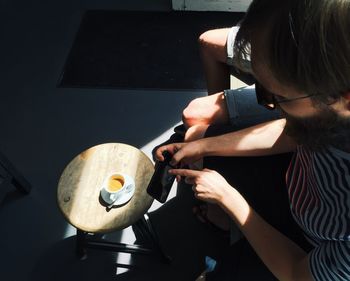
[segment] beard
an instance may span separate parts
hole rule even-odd
[[[316,116],[300,118],[301,117],[293,117],[281,109],[282,115],[286,118],[285,133],[292,138],[299,144],[304,146],[313,151],[319,151],[331,146],[335,147],[346,152],[350,152],[350,118],[343,117],[338,114],[332,109],[328,107],[323,107],[320,112]]]

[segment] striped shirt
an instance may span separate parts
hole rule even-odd
[[[299,146],[292,160],[287,173],[286,178],[292,215],[296,221],[303,230],[307,239],[314,245],[314,249],[310,252],[309,259],[310,268],[313,276],[316,281],[350,281],[350,154],[334,148],[330,148],[321,152],[316,152],[310,151],[302,146]]]

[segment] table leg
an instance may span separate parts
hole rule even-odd
[[[91,249],[104,250],[115,252],[121,252],[133,254],[152,254],[153,250],[144,246],[127,244],[114,242],[104,241],[100,239],[94,238],[94,235],[88,235],[90,234],[81,230],[77,229],[76,242],[76,252],[78,257],[83,260],[87,258],[87,249]]]
[[[168,263],[171,262],[171,258],[167,255],[165,253],[162,247],[161,246],[159,239],[155,230],[154,229],[149,217],[146,213],[140,220],[133,225],[133,227],[142,238],[150,242],[151,242],[153,248],[156,253],[160,255],[164,262]]]
[[[87,249],[92,249],[105,250],[115,252],[121,252],[133,254],[155,254],[159,255],[166,263],[171,261],[170,257],[165,254],[160,245],[159,241],[147,214],[145,214],[144,217],[134,224],[133,227],[142,237],[151,243],[150,247],[142,245],[134,245],[119,243],[104,241],[99,239],[93,238],[93,235],[88,235],[88,233],[81,230],[77,229],[76,243],[76,253],[80,259],[87,259]]]
[[[78,229],[77,228],[76,243],[76,252],[79,259],[84,260],[87,258],[87,248],[86,250],[87,244],[87,232],[82,231]]]

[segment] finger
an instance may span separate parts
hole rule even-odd
[[[204,193],[200,191],[198,191],[197,186],[194,191],[194,195],[196,199],[207,202],[206,198],[207,199]],[[206,211],[207,213],[207,210]]]
[[[174,151],[173,156],[170,162],[170,166],[171,165],[175,167],[180,163],[181,167],[182,166],[186,163],[182,163],[182,161],[185,156],[183,151],[179,145],[176,149],[176,151]]]
[[[194,178],[188,177],[185,178],[185,183],[188,184],[194,184],[195,183]]]
[[[164,161],[163,151],[167,151],[172,155],[174,155],[180,148],[181,147],[181,143],[172,143],[174,144],[170,144],[163,146],[159,147],[156,151],[156,156],[157,160],[162,161]]]
[[[201,197],[199,193],[198,192],[194,192],[194,194],[195,198],[201,200]]]
[[[159,147],[156,151],[155,155],[157,160],[160,161],[164,161],[164,159],[163,152],[166,151],[167,151],[167,146],[163,146]]]
[[[187,177],[194,177],[192,178],[198,177],[201,173],[201,171],[192,170],[188,169],[170,169],[169,172],[170,174],[182,176]]]

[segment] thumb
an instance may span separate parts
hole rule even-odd
[[[183,154],[181,150],[179,148],[176,153],[173,156],[170,162],[170,165],[174,167],[177,167],[178,165],[181,161],[183,157]]]

